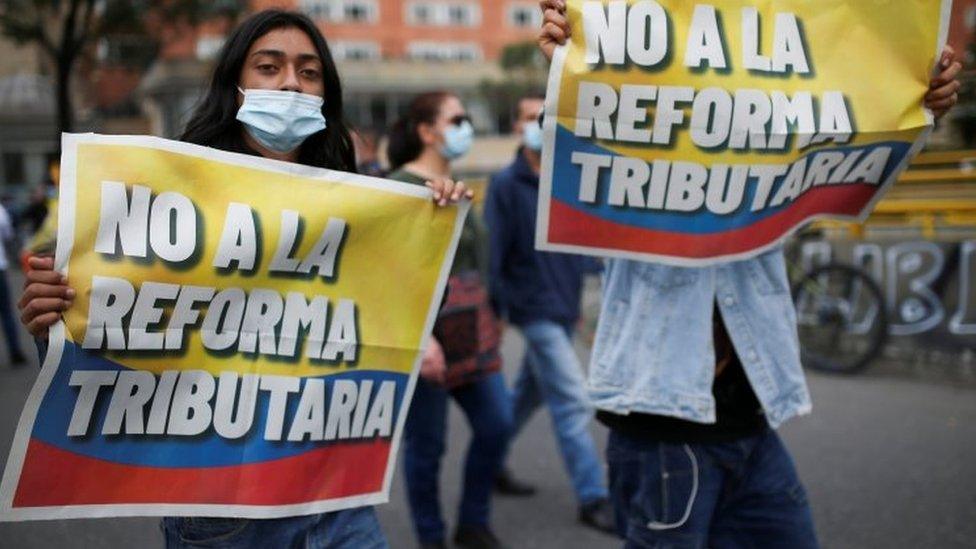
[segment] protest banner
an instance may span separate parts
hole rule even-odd
[[[144,515],[275,517],[314,513],[385,502],[389,494],[396,453],[417,374],[422,344],[432,329],[469,203],[437,209],[427,188],[264,159],[150,137],[112,137],[87,134],[64,136],[56,268],[67,275],[78,296],[51,333],[43,368],[24,408],[0,489],[0,514],[7,520]]]
[[[654,261],[690,266],[751,257],[778,244],[800,225],[814,218],[863,219],[926,141],[934,119],[921,103],[945,40],[952,0],[865,2],[861,0],[784,1],[716,0],[701,3],[678,0],[568,0],[567,12],[572,31],[568,44],[555,50],[548,84],[537,237],[538,249]]]

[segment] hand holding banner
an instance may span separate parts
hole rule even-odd
[[[567,11],[572,27],[571,40],[554,54],[548,88],[537,237],[539,249],[640,259],[692,266],[750,257],[774,246],[803,223],[818,217],[863,219],[924,143],[932,124],[932,115],[921,106],[930,74],[944,44],[951,2],[827,0],[823,2],[726,0],[695,4],[676,0],[569,0]]]
[[[421,346],[431,331],[468,205],[437,209],[425,188],[234,154],[155,138],[65,135],[56,262],[79,296],[52,332],[43,369],[23,412],[0,490],[0,509],[5,520],[137,515],[230,516],[264,518],[313,513],[384,502],[388,496],[397,447],[415,381]]]

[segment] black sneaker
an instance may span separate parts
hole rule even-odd
[[[481,526],[469,526],[459,525],[454,539],[456,546],[460,548],[471,549],[506,549],[502,543],[487,527]]]
[[[579,521],[585,525],[597,530],[607,533],[616,534],[614,512],[609,500],[604,498],[587,504],[581,505],[579,511]]]
[[[536,487],[532,485],[519,480],[513,476],[510,470],[504,468],[497,476],[495,480],[494,487],[495,492],[501,495],[516,497],[527,497],[535,495],[537,491]]]

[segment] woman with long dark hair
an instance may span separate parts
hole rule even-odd
[[[298,13],[270,9],[253,15],[238,26],[228,38],[216,64],[208,92],[186,127],[181,140],[218,149],[336,170],[356,171],[353,144],[342,110],[342,94],[339,76],[325,39],[311,20]],[[323,514],[262,520],[225,518],[173,517],[162,520],[167,547],[321,547],[351,549],[380,548],[387,546],[371,506]],[[46,339],[48,328],[58,320],[62,311],[70,307],[74,294],[60,273],[53,270],[53,258],[32,258],[24,295],[20,303],[23,322],[35,337]],[[470,196],[464,185],[440,178],[423,182],[433,190],[433,198],[442,205]]]
[[[447,401],[450,396],[462,408],[472,429],[472,439],[466,459],[463,491],[454,541],[461,547],[490,548],[502,546],[488,526],[491,488],[506,450],[512,423],[509,396],[500,371],[499,326],[489,306],[485,280],[488,268],[486,229],[478,214],[472,211],[465,222],[449,280],[448,297],[438,317],[422,366],[404,432],[404,462],[408,496],[416,533],[422,547],[445,547],[445,525],[441,515],[438,492],[440,463],[445,447]],[[460,99],[450,92],[436,91],[420,95],[412,101],[404,116],[394,124],[389,137],[388,154],[393,170],[389,178],[415,184],[434,178],[451,179],[451,162],[467,153],[473,141],[473,127]]]

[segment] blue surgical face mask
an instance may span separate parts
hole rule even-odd
[[[321,111],[324,102],[323,98],[313,95],[290,91],[250,89],[244,90],[237,88],[244,96],[244,100],[237,113],[236,119],[243,123],[246,130],[256,141],[269,150],[281,153],[290,153],[300,146],[308,137],[326,128],[326,121]]]
[[[463,156],[469,151],[473,143],[474,135],[474,129],[470,122],[465,120],[461,124],[448,126],[444,133],[444,144],[440,150],[443,157],[449,160],[454,160]]]
[[[522,140],[525,147],[533,151],[537,152],[541,151],[543,144],[543,131],[538,121],[534,119],[533,121],[524,123]]]

